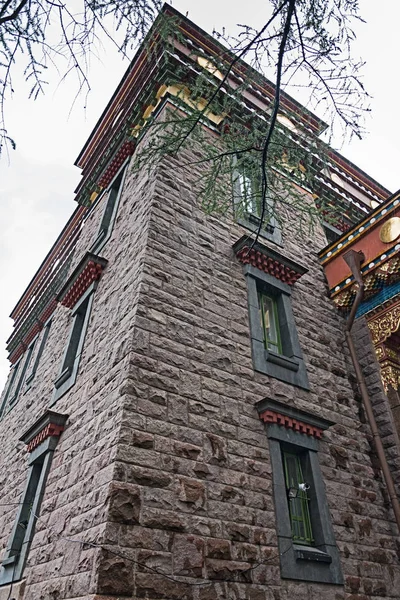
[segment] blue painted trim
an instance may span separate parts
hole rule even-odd
[[[358,309],[356,315],[356,319],[364,315],[380,305],[386,302],[398,294],[400,294],[400,281],[396,282],[383,288],[376,294],[371,298],[361,303]]]

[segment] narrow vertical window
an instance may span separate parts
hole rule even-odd
[[[266,196],[265,203],[265,209],[263,212],[262,191],[262,179],[261,166],[256,158],[252,157],[245,158],[237,156],[233,162],[233,173],[232,177],[234,208],[237,222],[245,227],[254,231],[259,231],[259,235],[268,239],[280,245],[282,240],[281,231],[279,224],[275,216],[275,204],[269,195]],[[260,221],[263,213],[263,222],[260,228]]]
[[[0,417],[2,417],[10,397],[12,397],[20,367],[21,365],[21,360],[15,364],[12,370],[11,375],[10,381],[3,398],[0,411]]]
[[[15,531],[9,550],[8,562],[15,562],[19,557],[28,532],[31,532],[36,516],[36,512],[39,508],[38,504],[35,500],[38,494],[38,490],[42,487],[41,482],[41,478],[43,470],[43,458],[31,465],[26,489],[22,500],[21,507],[16,524]]]
[[[287,579],[325,583],[343,584],[339,551],[337,547],[332,526],[330,511],[318,458],[319,441],[324,431],[335,423],[270,398],[266,398],[256,404],[261,420],[265,423],[269,444],[278,540],[280,557],[281,577]]]
[[[238,174],[238,181],[242,205],[243,211],[244,213],[248,213],[257,217],[260,217],[260,210],[261,200],[259,187],[255,178],[244,170]]]
[[[91,252],[98,253],[103,247],[110,236],[112,231],[118,208],[119,201],[125,176],[126,168],[125,166],[112,182],[107,192],[107,198],[98,233],[97,237],[91,248]]]
[[[27,350],[25,360],[24,360],[22,369],[20,369],[20,374],[16,383],[14,391],[10,397],[9,401],[9,405],[12,406],[17,402],[18,396],[25,378],[25,375],[33,353],[36,344],[36,340],[30,344]]]
[[[274,351],[278,354],[282,354],[282,348],[280,332],[276,299],[268,295],[261,291],[258,291],[258,297],[260,318],[264,336],[264,344],[266,349]]]
[[[42,335],[41,339],[38,338],[27,368],[25,381],[26,389],[29,389],[35,376],[37,370],[46,344],[50,329],[51,325],[51,320],[45,326]]]
[[[78,370],[84,343],[85,336],[90,316],[90,312],[93,300],[93,289],[91,289],[76,306],[73,310],[73,321],[62,363],[61,371],[54,384],[56,389],[53,401],[57,400],[58,398],[74,385]]]
[[[309,504],[309,500],[303,475],[301,460],[299,455],[283,451],[283,457],[286,487],[289,505],[289,509],[293,539],[294,542],[300,542],[303,544],[313,544],[313,540]]]
[[[91,253],[87,252],[71,274],[56,298],[63,306],[71,310],[70,327],[69,334],[61,364],[60,372],[54,383],[55,388],[52,403],[53,404],[74,385],[77,377],[80,361],[83,350],[85,337],[90,318],[94,295],[103,270],[107,264],[106,260]]]
[[[11,535],[2,561],[0,565],[0,585],[11,583],[22,578],[31,543],[34,536],[36,522],[39,517],[41,505],[54,451],[65,424],[67,417],[47,410],[44,415],[31,427],[20,440],[26,443],[30,454],[28,475],[25,489],[22,495]]]

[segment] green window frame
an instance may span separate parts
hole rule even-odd
[[[51,320],[45,324],[41,338],[38,336],[36,340],[35,348],[28,364],[25,381],[25,391],[29,390],[35,377],[44,349],[46,345],[50,330],[51,326]]]
[[[118,210],[127,171],[127,164],[129,159],[127,159],[114,178],[106,191],[107,196],[104,209],[96,239],[90,248],[90,252],[97,254],[101,251],[111,236]]]
[[[314,541],[311,523],[309,503],[310,501],[306,490],[300,489],[300,485],[305,483],[302,466],[301,455],[286,451],[282,452],[284,468],[285,481],[289,506],[289,510],[292,532],[293,542],[312,545]],[[294,490],[293,496],[289,491]]]
[[[12,398],[14,394],[13,395],[13,390],[16,383],[19,375],[20,370],[22,362],[22,358],[13,366],[9,376],[9,383],[5,390],[2,403],[0,409],[0,419],[4,416],[10,397]]]
[[[54,452],[59,440],[59,433],[45,437],[35,448],[30,451],[28,461],[28,475],[18,508],[16,518],[0,566],[0,586],[12,583],[21,580],[23,576],[31,545],[35,532],[36,523],[40,515],[40,510],[51,465]],[[68,416],[50,411],[46,411],[42,417],[19,439],[28,445],[38,433],[45,431],[46,427],[52,423],[63,428]]]
[[[237,179],[237,183],[241,201],[242,209],[245,214],[253,215],[260,218],[261,214],[261,193],[259,176],[254,173],[254,170],[244,164],[239,171],[238,169]]]
[[[282,244],[281,228],[274,214],[274,203],[268,194],[266,200],[266,209],[263,220],[262,226],[260,229],[260,223],[262,212],[262,178],[261,165],[256,157],[249,157],[245,158],[239,155],[233,158],[232,171],[232,181],[233,203],[234,212],[237,223],[254,232],[258,231],[258,235],[280,245]]]
[[[258,292],[258,299],[260,319],[262,327],[264,339],[264,345],[266,349],[281,354],[283,353],[282,348],[281,335],[279,321],[277,301],[276,298],[260,290]]]

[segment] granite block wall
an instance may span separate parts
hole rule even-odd
[[[303,237],[297,236],[296,215],[286,214],[281,247],[264,242],[309,270],[293,287],[292,306],[310,384],[309,392],[254,371],[250,344],[246,285],[242,267],[232,252],[232,244],[247,231],[229,217],[206,216],[199,207],[194,187],[197,166],[183,166],[192,156],[188,150],[187,156],[164,159],[151,173],[128,173],[113,233],[100,255],[109,261],[97,288],[76,384],[52,408],[70,417],[56,450],[23,582],[10,591],[20,600],[114,600],[118,598],[270,600],[307,599],[357,600],[400,598],[399,548],[393,519],[371,449],[368,427],[363,421],[343,334],[344,322],[330,302],[316,253],[327,243],[321,226]],[[345,582],[343,586],[283,580],[280,574],[270,456],[265,428],[254,405],[265,396],[335,422],[324,434],[318,452]],[[46,410],[58,372],[70,320],[69,310],[57,307],[48,341],[32,387],[0,423],[2,503],[18,502],[26,476],[26,452],[17,438]],[[74,257],[75,266],[94,240],[102,212],[100,203],[87,218]],[[0,506],[1,548],[6,546],[15,516],[14,506]],[[8,597],[9,589],[0,589],[0,600]]]

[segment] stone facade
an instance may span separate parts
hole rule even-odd
[[[191,173],[173,158],[159,165],[150,182],[145,175],[128,175],[112,238],[102,254],[109,262],[97,289],[76,385],[56,403],[57,412],[70,415],[56,451],[26,569],[26,584],[21,599],[121,597],[171,598],[216,597],[304,598],[318,594],[334,598],[399,597],[400,579],[395,532],[371,452],[367,428],[360,421],[360,410],[349,379],[349,365],[343,339],[343,322],[326,296],[323,277],[315,253],[326,242],[321,229],[310,239],[293,238],[289,229],[283,240],[283,255],[301,261],[308,271],[293,288],[293,309],[310,383],[309,392],[253,371],[250,345],[246,287],[242,267],[233,254],[232,245],[244,232],[231,221],[205,216],[197,205],[191,184]],[[345,580],[345,587],[280,580],[268,439],[254,404],[267,396],[335,422],[320,441],[319,457]],[[38,418],[48,404],[66,338],[68,309],[58,306],[34,385],[2,420],[2,502],[18,502],[26,475],[26,453],[17,441],[22,430]],[[101,205],[89,215],[75,252],[74,265],[82,257],[96,232]],[[16,515],[14,506],[2,508],[2,540],[5,547]]]
[[[229,217],[206,216],[199,206],[193,185],[198,167],[182,166],[194,158],[188,150],[186,155],[161,160],[150,173],[128,169],[112,233],[101,254],[108,262],[96,289],[76,382],[50,409],[69,417],[56,447],[22,581],[0,587],[0,600],[115,600],[123,598],[206,600],[211,599],[270,600],[307,599],[356,600],[400,598],[400,548],[396,529],[371,446],[370,432],[362,417],[343,333],[344,321],[326,295],[326,283],[316,254],[327,242],[322,226],[317,225],[311,237],[298,236],[294,218],[286,223],[279,248],[272,241],[264,243],[308,270],[292,288],[291,305],[309,382],[309,391],[254,370],[251,350],[246,278],[231,246],[248,231]],[[266,425],[260,418],[255,405],[266,397],[330,423],[318,443],[318,456],[334,537],[340,559],[343,582],[334,584],[281,578],[273,477]],[[27,452],[19,438],[50,407],[72,317],[69,309],[59,304],[54,312],[47,342],[30,389],[22,387],[17,401],[0,421],[0,529],[1,549],[7,547],[27,475]],[[88,211],[69,269],[70,274],[95,241],[106,199],[105,195]]]

